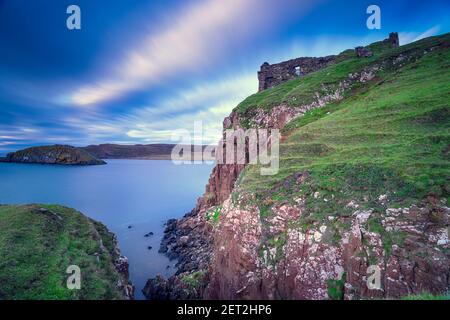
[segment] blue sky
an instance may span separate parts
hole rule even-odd
[[[257,70],[264,61],[272,63],[300,56],[317,56],[335,54],[349,48],[383,39],[392,31],[399,32],[401,45],[428,36],[450,32],[450,2],[446,0],[415,1],[283,0],[166,0],[162,1],[128,0],[0,0],[0,154],[33,145],[64,143],[78,146],[101,143],[148,143],[171,142],[172,132],[181,129],[192,131],[195,121],[203,121],[205,143],[214,143],[224,118],[245,97],[257,91]],[[375,3],[381,8],[382,30],[369,30],[366,26],[366,7]],[[81,9],[81,30],[67,30],[66,25],[66,7],[76,3]]]

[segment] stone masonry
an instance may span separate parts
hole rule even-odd
[[[317,58],[311,57],[302,57],[271,65],[266,62],[262,64],[261,69],[258,73],[259,87],[259,91],[271,88],[289,80],[317,71],[325,67],[334,62],[336,56],[328,56],[326,57]]]
[[[259,92],[273,87],[285,82],[308,74],[324,68],[333,63],[336,59],[337,55],[330,55],[330,56],[315,58],[317,57],[301,57],[274,64],[269,64],[268,62],[264,62],[261,66],[260,71],[258,72],[259,88]],[[382,41],[383,44],[394,48],[399,47],[399,40],[397,32],[392,32],[388,38]],[[363,47],[359,47],[354,50],[358,57],[369,57],[373,54],[370,49]]]

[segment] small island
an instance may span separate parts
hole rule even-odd
[[[67,145],[52,145],[50,146],[42,146],[32,147],[7,154],[6,158],[0,158],[0,162],[29,163],[51,164],[70,165],[99,165],[106,164],[106,162],[90,154],[90,153],[83,149]]]

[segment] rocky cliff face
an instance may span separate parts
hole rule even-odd
[[[300,197],[295,205],[282,204],[273,208],[273,216],[262,222],[260,208],[246,204],[252,202],[246,196],[242,196],[235,204],[230,198],[226,200],[221,211],[222,219],[214,231],[214,249],[209,284],[203,294],[206,299],[347,299],[397,297],[426,292],[445,293],[448,289],[448,283],[450,257],[448,253],[449,243],[447,229],[450,209],[441,202],[425,203],[405,208],[390,208],[388,204],[389,198],[379,197],[387,209],[378,216],[381,222],[381,228],[401,234],[402,240],[387,251],[379,233],[371,231],[370,224],[374,215],[373,210],[358,210],[359,204],[353,201],[349,205],[353,211],[344,221],[349,224],[349,230],[340,234],[340,239],[330,239],[333,233],[330,229],[336,222],[328,223],[337,217],[320,224],[312,225],[303,230],[290,227],[305,213],[306,200]],[[376,267],[380,270],[380,286],[371,290],[367,282]],[[299,184],[309,182],[298,180]],[[316,195],[319,199],[324,200],[321,195]],[[268,242],[264,239],[274,239]]]
[[[117,239],[115,235],[111,234],[112,238],[113,236],[114,249],[111,253],[114,259],[114,265],[117,272],[119,273],[120,277],[119,281],[117,283],[117,287],[123,294],[126,299],[130,300],[134,300],[134,294],[135,288],[129,279],[129,267],[128,258],[122,255],[119,247]]]
[[[448,162],[448,139],[428,141],[427,135],[440,136],[450,117],[440,106],[439,98],[445,99],[445,74],[439,71],[448,67],[449,34],[396,49],[389,40],[388,50],[379,48],[387,41],[368,46],[373,55],[369,57],[346,51],[335,59],[342,62],[299,80],[297,86],[287,83],[289,90],[283,87],[251,97],[236,108],[224,121],[224,128],[282,128],[280,173],[274,177],[259,177],[249,165],[218,165],[214,168],[204,194],[193,211],[180,220],[171,220],[160,250],[179,260],[178,274],[166,280],[161,278],[150,279],[144,291],[149,299],[205,298],[220,299],[332,299],[397,298],[425,293],[444,294],[450,289],[450,259],[448,189],[445,180],[450,173],[423,166],[425,148],[434,163]],[[434,100],[421,95],[428,90],[434,90]],[[429,177],[426,183],[416,180],[413,176]],[[434,78],[426,83],[421,80],[425,74]],[[426,103],[431,108],[424,111],[422,103]],[[412,124],[421,129],[412,131]]]
[[[7,162],[30,163],[52,164],[73,165],[95,165],[106,164],[106,162],[95,157],[86,151],[75,147],[64,145],[54,145],[48,146],[33,147],[8,154],[2,161]]]

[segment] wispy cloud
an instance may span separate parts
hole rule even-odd
[[[79,117],[68,117],[63,120],[64,126],[70,127],[72,131],[83,131],[89,138],[92,143],[99,140],[112,139],[123,141],[138,141],[143,143],[170,142],[173,131],[182,129],[192,132],[195,121],[202,121],[205,137],[205,143],[217,143],[222,126],[223,118],[228,115],[235,106],[246,97],[257,91],[256,73],[245,73],[238,76],[218,80],[214,82],[198,84],[175,95],[157,102],[150,106],[141,106],[126,114],[111,119],[103,117],[101,113],[92,113]]]
[[[440,30],[440,26],[436,25],[423,32],[400,32],[399,35],[400,44],[403,45],[420,40],[427,37],[433,36],[438,34]]]
[[[143,37],[137,46],[128,49],[124,59],[116,64],[112,74],[74,90],[70,96],[71,102],[77,105],[87,105],[100,103],[121,96],[129,91],[141,88],[157,82],[164,78],[203,66],[213,62],[228,45],[242,40],[248,35],[257,29],[259,24],[264,20],[264,11],[258,8],[263,8],[257,0],[209,0],[197,2],[180,13],[174,13],[170,24],[163,27],[159,31]]]

